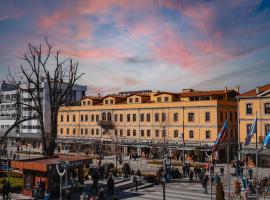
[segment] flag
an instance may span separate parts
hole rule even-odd
[[[247,133],[247,137],[246,135],[244,146],[246,146],[250,144],[252,136],[257,132],[257,117],[256,117],[253,122],[251,129],[249,133]]]
[[[213,150],[214,152],[218,147],[218,145],[222,142],[223,142],[226,137],[228,129],[228,121],[226,120],[221,130],[220,131],[216,140],[214,143]]]
[[[264,147],[268,147],[266,146],[270,145],[270,132],[268,133],[267,134],[264,140],[263,145]]]

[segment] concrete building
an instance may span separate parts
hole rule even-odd
[[[219,131],[228,116],[229,128],[229,132],[231,135],[231,154],[235,153],[237,149],[237,102],[235,98],[239,91],[224,89],[225,90],[209,91],[198,91],[191,89],[184,89],[181,93],[144,91],[124,92],[114,95],[108,95],[104,97],[86,97],[81,100],[81,106],[66,106],[61,108],[58,117],[58,136],[60,143],[70,142],[68,143],[76,142],[82,144],[90,144],[96,141],[100,141],[109,144],[116,143],[120,146],[124,147],[123,151],[128,154],[134,147],[139,154],[144,153],[149,153],[151,146],[156,144],[159,148],[164,142],[169,147],[171,154],[175,153],[183,148],[183,142],[179,137],[184,137],[185,146],[185,150],[190,151],[200,147],[202,151],[211,149]],[[226,153],[224,144],[222,145],[218,155],[221,161]]]
[[[252,155],[254,161],[255,157],[255,153],[256,139],[255,135],[252,137],[251,142],[248,146],[243,146],[247,133],[250,132],[252,124],[257,115],[257,134],[258,148],[261,148],[261,144],[266,135],[266,134],[270,132],[270,84],[266,84],[268,85],[261,86],[241,94],[236,98],[238,98],[239,128],[239,144],[242,148],[242,153]],[[269,159],[265,159],[270,155],[264,155],[264,151],[259,156],[261,164],[265,164],[262,162],[269,162]]]
[[[24,83],[20,83],[19,88],[11,87],[13,86],[2,82],[1,88],[1,92],[2,96],[0,115],[1,119],[0,121],[1,135],[14,123],[16,118],[17,112],[22,112],[21,117],[24,118],[35,114],[33,110],[29,109],[30,108],[22,104],[35,105],[34,102],[30,95],[24,90],[28,85]],[[33,120],[29,120],[22,123],[8,135],[8,140],[9,146],[16,146],[17,141],[22,140],[27,141],[33,144],[33,146],[38,147],[40,142],[41,136],[40,131],[40,127],[39,123],[37,119]],[[45,130],[50,131],[50,118],[49,105],[50,107],[49,98],[49,91],[48,84],[45,80],[41,85],[42,94],[41,94],[44,116]],[[80,99],[85,96],[86,86],[76,85],[75,84],[69,97],[70,102],[81,100]],[[16,104],[17,100],[22,103],[20,104]]]

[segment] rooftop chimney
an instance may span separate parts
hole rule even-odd
[[[259,94],[260,92],[260,88],[258,86],[256,89],[256,94]]]
[[[236,87],[236,90],[239,94],[240,92],[240,86],[238,84]]]
[[[225,89],[225,93],[227,93],[228,89],[226,85]]]

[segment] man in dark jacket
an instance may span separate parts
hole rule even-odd
[[[108,194],[112,194],[113,196],[114,192],[114,181],[112,177],[112,175],[110,175],[108,181],[107,182],[108,192],[107,190]]]

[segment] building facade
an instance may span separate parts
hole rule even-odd
[[[242,148],[242,153],[247,154],[255,155],[256,139],[255,135],[252,137],[251,142],[248,146],[243,146],[246,137],[248,132],[250,132],[254,120],[257,116],[257,134],[258,148],[261,148],[262,142],[266,135],[266,134],[270,132],[270,84],[261,86],[254,89],[241,94],[237,97],[238,99],[239,124],[239,144]],[[264,156],[263,151],[260,157],[261,162],[264,162],[264,157],[268,155]]]
[[[101,141],[107,143],[112,143],[116,142],[129,148],[138,146],[137,151],[147,151],[151,146],[156,144],[159,146],[165,143],[169,146],[170,151],[180,151],[183,146],[183,137],[185,146],[185,150],[190,151],[198,147],[209,150],[213,145],[219,132],[228,116],[229,130],[231,137],[232,152],[236,150],[237,142],[237,102],[235,97],[239,92],[234,90],[225,90],[211,91],[196,91],[192,89],[185,89],[180,93],[143,91],[127,92],[123,92],[116,95],[108,95],[104,97],[86,97],[82,99],[80,106],[66,106],[61,108],[58,117],[58,137],[60,141],[76,141],[81,143],[88,140],[90,144],[94,141]],[[225,146],[220,149],[221,155],[225,154]],[[127,149],[124,149],[125,153],[129,153]]]
[[[25,105],[34,105],[34,101],[31,97],[24,89],[28,87],[28,85],[24,83],[20,83],[18,88],[11,85],[3,82],[1,85],[1,94],[0,117],[0,125],[1,135],[5,133],[5,132],[10,126],[14,124],[17,115],[20,111],[20,117],[25,118],[30,115],[34,116],[35,112]],[[8,146],[16,146],[16,141],[23,139],[32,143],[38,143],[33,146],[39,146],[38,144],[41,138],[40,127],[38,119],[34,119],[23,122],[15,129],[10,132],[8,136]],[[45,130],[50,130],[50,114],[49,110],[50,105],[49,100],[49,89],[48,84],[45,79],[41,84],[41,92],[42,90],[41,98],[43,109],[44,116]],[[85,93],[88,87],[79,85],[74,85],[68,101],[78,101],[85,96]],[[20,102],[19,104],[16,102]]]

